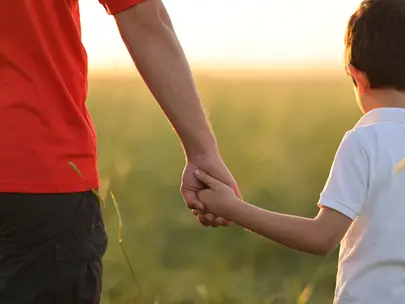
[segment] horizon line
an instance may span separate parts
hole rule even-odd
[[[244,64],[234,65],[228,64],[200,64],[190,63],[190,67],[193,73],[226,73],[224,74],[233,73],[243,73],[266,74],[272,74],[276,73],[281,74],[294,72],[295,73],[306,73],[310,72],[321,73],[331,73],[333,74],[340,73],[344,74],[344,68],[343,64],[333,63],[326,64],[321,62],[317,63],[301,64],[292,65],[294,64],[265,64],[261,65],[257,64]],[[106,73],[111,74],[111,73],[125,75],[138,74],[136,67],[131,65],[101,66],[93,66],[89,65],[89,74],[102,74]]]

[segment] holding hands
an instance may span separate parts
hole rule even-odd
[[[197,168],[194,172],[195,177],[202,183],[208,187],[205,189],[198,192],[197,195],[198,200],[202,203],[204,207],[204,211],[217,216],[224,218],[230,218],[230,212],[239,199],[235,193],[234,189],[224,183],[209,175],[205,172]]]
[[[232,223],[225,218],[220,216],[215,210],[215,204],[210,204],[212,195],[217,196],[217,191],[212,190],[211,186],[216,189],[224,189],[221,187],[217,187],[216,184],[222,185],[228,190],[230,195],[241,198],[240,192],[236,182],[221,158],[217,153],[197,157],[189,158],[183,172],[181,191],[183,197],[187,205],[197,217],[202,225],[211,227],[228,226]],[[200,170],[199,173],[196,174],[196,170]],[[212,180],[209,179],[211,176]]]

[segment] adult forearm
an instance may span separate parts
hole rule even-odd
[[[137,68],[154,96],[179,136],[188,155],[192,156],[215,152],[217,148],[214,136],[211,130],[201,103],[189,65],[166,12],[163,7],[159,20],[150,22],[136,23],[130,28],[124,26],[120,27],[121,33]]]
[[[249,230],[267,238],[273,241],[293,249],[309,253],[323,255],[328,253],[330,248],[326,246],[322,237],[322,233],[316,220],[312,219],[294,216],[277,213],[265,210],[238,200],[229,211],[228,218],[236,223]]]

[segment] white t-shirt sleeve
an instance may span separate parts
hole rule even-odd
[[[366,201],[368,189],[370,165],[366,149],[360,140],[359,135],[354,131],[348,131],[345,135],[341,143],[335,156],[331,170],[326,184],[322,192],[318,205],[320,207],[327,207],[335,210],[343,214],[353,220],[359,215]]]

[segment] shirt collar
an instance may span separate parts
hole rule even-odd
[[[356,125],[356,127],[360,127],[384,121],[395,122],[405,123],[405,108],[377,108],[367,113],[360,119]]]

